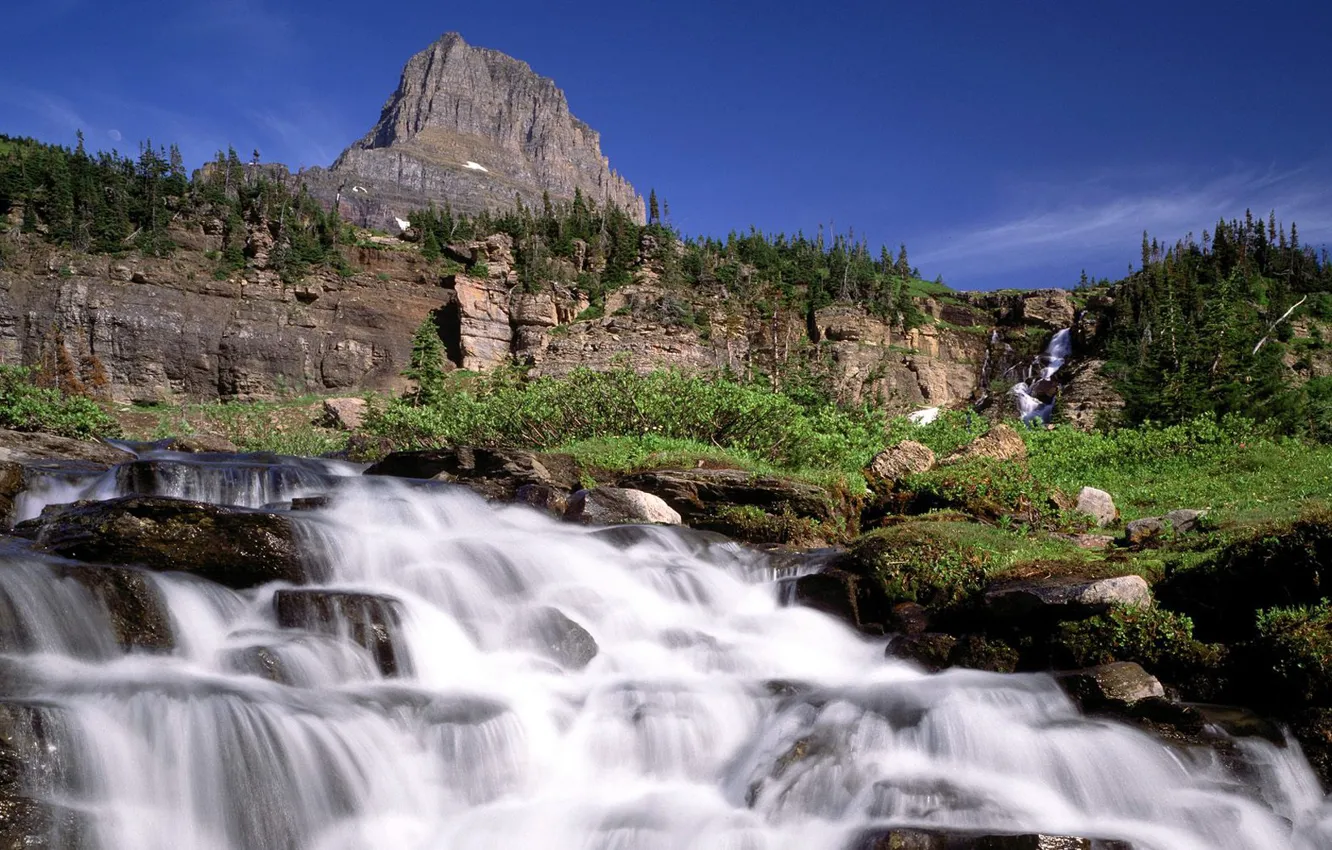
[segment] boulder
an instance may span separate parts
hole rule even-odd
[[[566,491],[580,488],[581,470],[571,455],[537,453],[525,450],[470,447],[451,448],[392,453],[365,470],[364,474],[445,481],[464,485],[490,500],[513,501],[519,488],[526,484],[543,485]]]
[[[1000,423],[995,425],[984,435],[954,452],[945,459],[944,463],[949,464],[977,458],[987,458],[1003,461],[1025,461],[1027,457],[1026,445],[1021,436],[1016,430],[1007,424]]]
[[[80,561],[121,565],[138,565],[154,571],[182,571],[237,589],[245,589],[276,580],[299,584],[318,577],[319,570],[302,559],[290,519],[283,515],[170,498],[133,495],[104,501],[80,502],[46,509],[41,517],[20,524],[14,532],[29,538],[48,551]]]
[[[934,452],[923,444],[908,439],[877,454],[870,463],[867,478],[889,485],[908,475],[925,472],[933,468],[936,461]]]
[[[950,666],[953,652],[959,642],[955,636],[944,633],[926,633],[897,636],[890,640],[885,651],[887,657],[896,658],[913,662],[932,672],[936,672]]]
[[[22,432],[0,429],[0,461],[22,462],[38,460],[63,459],[87,461],[110,466],[132,459],[133,455],[106,443],[95,441],[88,441],[46,434]]]
[[[1161,682],[1136,663],[1120,661],[1081,670],[1059,672],[1055,674],[1056,680],[1069,696],[1086,711],[1127,709],[1142,700],[1164,697],[1164,689]]]
[[[570,497],[564,516],[566,520],[602,525],[641,523],[678,525],[682,523],[681,515],[662,499],[650,493],[624,487],[597,487],[589,490],[580,490]]]
[[[127,651],[171,652],[175,646],[170,611],[158,587],[143,571],[132,568],[59,564],[52,567],[57,574],[80,584],[92,594],[105,610],[109,623],[121,647]]]
[[[1098,527],[1103,527],[1112,523],[1118,518],[1118,511],[1110,494],[1105,491],[1090,487],[1083,487],[1077,496],[1076,510],[1092,517]]]
[[[855,629],[871,634],[883,634],[883,624],[887,617],[882,604],[882,594],[876,594],[872,583],[853,573],[835,566],[829,566],[818,572],[795,578],[793,599],[796,603],[822,612],[838,619]]]
[[[525,484],[516,489],[514,501],[519,504],[524,504],[558,517],[562,517],[567,510],[570,496],[568,491],[545,484]]]
[[[1163,519],[1168,522],[1176,533],[1190,533],[1197,529],[1206,515],[1206,511],[1193,509],[1176,509],[1165,514]]]
[[[192,434],[169,439],[163,444],[163,448],[170,450],[187,453],[237,453],[241,450],[228,439],[219,435],[207,434]]]
[[[987,612],[995,620],[1012,622],[1020,621],[1035,615],[1054,620],[1080,619],[1107,611],[1114,605],[1150,606],[1154,603],[1150,587],[1141,576],[1130,575],[1097,579],[1066,577],[1032,580],[1002,580],[991,583],[984,591],[983,598]]]
[[[1159,517],[1147,517],[1131,521],[1125,525],[1124,540],[1128,545],[1135,546],[1143,545],[1161,535],[1165,530],[1167,526],[1163,518]]]
[[[914,602],[902,602],[892,606],[886,625],[893,630],[908,635],[920,634],[929,630],[929,612],[924,606]]]
[[[821,522],[833,517],[832,501],[827,491],[818,486],[779,476],[764,475],[731,469],[693,469],[689,470],[661,470],[639,473],[622,478],[617,482],[619,486],[642,490],[662,498],[680,514],[686,524],[756,542],[771,542],[765,538],[755,540],[754,533],[767,534],[764,519],[789,517],[798,520]]]
[[[352,397],[326,399],[323,403],[323,421],[327,426],[346,430],[356,430],[362,426],[368,404],[365,399]]]
[[[538,650],[567,669],[580,670],[587,666],[598,653],[599,647],[592,635],[580,625],[554,607],[544,607],[535,611],[528,626]]]
[[[303,588],[278,590],[272,598],[276,621],[280,627],[302,629],[320,634],[346,638],[368,651],[386,678],[411,673],[410,657],[395,644],[395,634],[401,625],[400,602],[393,598],[371,594]]]

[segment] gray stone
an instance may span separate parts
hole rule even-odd
[[[1162,517],[1147,517],[1131,521],[1125,525],[1125,541],[1131,545],[1140,545],[1147,542],[1163,533],[1166,528],[1166,524]]]
[[[644,523],[678,525],[682,523],[681,515],[662,499],[650,493],[628,488],[603,486],[577,492],[570,498],[565,514],[565,519],[593,524],[607,525],[627,523]]]
[[[945,459],[944,463],[949,464],[976,458],[988,458],[1001,461],[1025,462],[1027,455],[1026,443],[1013,427],[1003,423],[995,425],[984,435],[958,450]]]
[[[348,397],[326,399],[323,403],[324,420],[329,426],[345,430],[354,430],[360,428],[363,422],[368,402],[364,398]]]
[[[1092,579],[1065,577],[1040,580],[1002,580],[991,584],[984,592],[985,605],[991,616],[1001,620],[1020,619],[1036,613],[1063,619],[1073,619],[1103,612],[1116,605],[1152,606],[1153,602],[1150,586],[1141,576],[1129,575],[1108,578]]]
[[[1056,680],[1067,693],[1086,710],[1113,709],[1128,707],[1141,700],[1164,697],[1164,689],[1161,682],[1135,662],[1114,662],[1080,670],[1055,673]]]
[[[923,444],[908,439],[877,454],[871,462],[868,470],[874,478],[884,483],[891,484],[908,475],[926,472],[935,466],[935,456],[933,451]]]
[[[1089,515],[1095,520],[1098,527],[1103,527],[1114,522],[1118,516],[1118,511],[1110,494],[1105,491],[1090,487],[1083,487],[1077,496],[1076,511]]]
[[[1164,515],[1163,519],[1170,523],[1173,530],[1177,533],[1188,533],[1196,530],[1202,520],[1206,515],[1206,511],[1191,509],[1175,509]]]
[[[86,461],[110,466],[133,459],[133,455],[106,443],[98,441],[82,440],[40,433],[32,433],[0,429],[0,462],[23,462],[54,459]]]

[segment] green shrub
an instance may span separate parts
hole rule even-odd
[[[115,420],[94,401],[86,397],[66,395],[56,389],[40,387],[35,384],[33,372],[28,368],[0,366],[0,427],[21,431],[45,432],[69,437],[88,438],[103,436],[111,437],[119,435],[119,428]]]
[[[1202,643],[1194,638],[1192,621],[1189,617],[1157,607],[1116,606],[1106,613],[1084,620],[1060,624],[1053,638],[1053,661],[1060,666],[1085,667],[1120,661],[1135,662],[1167,681],[1179,684],[1195,696],[1214,687],[1204,682],[1215,677],[1204,675],[1220,663],[1225,650],[1218,645]]]
[[[1056,518],[1058,511],[1054,504],[1052,490],[1036,479],[1025,466],[985,457],[978,457],[904,478],[896,488],[904,494],[906,510],[915,514],[933,510],[958,509],[977,517],[1037,525],[1044,520]]]
[[[444,445],[504,445],[548,449],[578,441],[618,437],[655,437],[688,441],[743,453],[757,462],[790,469],[827,469],[855,473],[882,447],[882,415],[868,409],[848,410],[828,406],[811,413],[789,398],[760,385],[746,385],[719,377],[663,371],[640,375],[624,367],[601,373],[581,368],[564,377],[524,381],[516,371],[504,370],[478,378],[464,389],[447,388],[432,403],[420,406],[398,400],[369,415],[366,428],[405,447]]]
[[[872,578],[888,604],[915,602],[937,610],[959,607],[975,598],[986,581],[989,552],[983,549],[962,545],[946,535],[932,533],[929,523],[913,523],[886,527],[862,536],[851,546],[850,555],[856,572]]]
[[[1248,649],[1254,684],[1263,689],[1264,701],[1302,705],[1332,705],[1332,608],[1326,599],[1314,606],[1302,607],[1271,608],[1258,612],[1255,623],[1258,637]]]

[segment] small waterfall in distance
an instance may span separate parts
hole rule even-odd
[[[29,513],[50,497],[108,498],[138,487],[260,506],[320,490],[332,493],[328,507],[292,512],[309,555],[328,566],[325,584],[295,589],[271,585],[241,593],[177,573],[146,575],[169,614],[174,649],[167,653],[123,652],[105,608],[67,575],[69,563],[15,545],[0,549],[0,611],[11,614],[0,634],[8,690],[0,701],[14,748],[39,743],[52,767],[23,793],[79,814],[84,845],[105,850],[431,850],[488,850],[505,847],[772,850],[850,847],[865,830],[890,824],[1092,836],[1128,841],[1137,850],[1311,850],[1332,846],[1332,815],[1298,747],[1245,738],[1234,743],[1250,774],[1240,778],[1213,753],[1178,751],[1129,726],[1081,717],[1050,677],[955,670],[933,675],[884,656],[884,640],[868,640],[821,613],[782,604],[784,571],[762,553],[684,530],[650,527],[595,529],[559,523],[523,506],[496,507],[457,487],[360,477],[353,465],[251,457],[164,458],[148,453],[134,463],[171,461],[162,477],[134,470],[64,478],[65,492],[29,493]],[[284,591],[333,610],[337,628],[322,630],[288,622]],[[550,626],[580,628],[597,647],[590,659],[549,638]],[[391,672],[364,639],[365,616],[377,620],[398,662]],[[1053,374],[1065,349],[1052,344],[1042,375]]]
[[[1066,328],[1056,332],[1042,353],[1036,357],[1028,368],[1025,380],[1015,383],[1010,391],[1015,399],[1022,423],[1048,423],[1053,415],[1057,388],[1054,378],[1070,354],[1072,349],[1071,330]]]

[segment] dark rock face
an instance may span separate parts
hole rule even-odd
[[[141,566],[154,571],[181,571],[205,578],[234,589],[245,589],[272,581],[305,583],[314,571],[301,559],[290,519],[280,515],[161,497],[128,496],[100,502],[80,502],[50,510],[41,517],[21,524],[16,531],[51,552],[81,561]]]
[[[85,461],[108,466],[131,460],[133,455],[102,442],[81,440],[47,434],[22,432],[0,429],[0,462],[21,462],[55,459]]]
[[[544,191],[554,199],[572,199],[576,190],[599,205],[610,201],[644,221],[643,200],[625,180],[611,170],[600,149],[599,133],[571,115],[564,93],[550,79],[539,76],[525,63],[496,51],[468,46],[457,33],[449,33],[410,59],[403,70],[399,84],[384,107],[378,122],[365,137],[345,151],[327,172],[318,169],[303,174],[315,195],[332,200],[340,193],[343,212],[358,224],[388,228],[431,201],[467,213],[511,208],[516,194],[528,205],[539,209]]]
[[[1130,845],[1120,842],[1077,837],[1030,833],[1013,835],[985,834],[906,828],[894,828],[863,835],[852,844],[851,850],[1131,850]]]
[[[579,469],[571,455],[540,454],[524,450],[511,450],[465,447],[393,453],[366,469],[364,474],[417,479],[431,479],[463,484],[489,499],[511,501],[516,497],[518,489],[526,485],[542,485],[566,491],[579,487]]]
[[[120,645],[127,650],[170,652],[175,646],[170,614],[165,602],[156,585],[139,569],[97,566],[61,565],[55,568],[58,574],[73,580],[85,587],[105,609],[110,624]]]
[[[385,677],[409,674],[411,670],[410,658],[394,642],[395,631],[401,626],[400,602],[392,598],[368,594],[309,589],[285,590],[274,593],[273,604],[278,625],[285,628],[297,628],[321,634],[346,637],[370,652]],[[265,657],[254,658],[265,673],[272,666]]]
[[[1066,577],[1038,580],[999,581],[987,587],[984,593],[984,601],[990,616],[999,621],[1017,621],[1036,615],[1048,620],[1078,619],[1107,611],[1114,605],[1151,606],[1153,602],[1151,591],[1146,581],[1139,576],[1131,575],[1100,579]]]
[[[882,594],[876,592],[871,582],[853,573],[832,565],[819,572],[797,578],[795,582],[794,600],[798,603],[830,615],[861,631],[872,634],[882,634],[885,615]]]
[[[18,702],[0,703],[0,850],[59,848],[73,850],[88,846],[87,823],[74,812],[39,799],[61,785],[68,766],[64,763],[65,741],[63,720],[57,710]]]
[[[1069,695],[1086,710],[1109,710],[1127,708],[1143,700],[1164,697],[1164,689],[1160,682],[1138,664],[1131,662],[1114,662],[1093,668],[1057,673],[1056,679]]]

